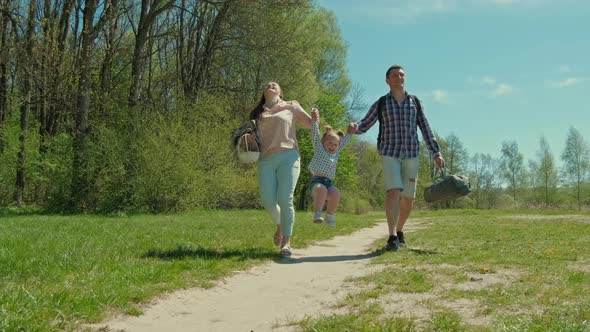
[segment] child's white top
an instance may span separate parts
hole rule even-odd
[[[325,150],[321,141],[321,137],[319,129],[319,125],[318,121],[312,119],[312,136],[313,140],[314,154],[312,159],[308,166],[308,168],[314,175],[323,176],[333,180],[335,176],[337,164],[340,152],[351,139],[352,135],[345,135],[335,153],[330,153]]]

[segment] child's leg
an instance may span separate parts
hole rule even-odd
[[[323,184],[317,183],[313,185],[312,192],[314,212],[321,211],[319,212],[323,211],[324,206],[327,198],[328,190]]]
[[[314,212],[313,217],[313,222],[318,224],[323,222],[322,212],[324,207],[327,194],[327,189],[323,184],[319,183],[315,183],[312,187],[311,194],[312,192]]]
[[[331,186],[327,191],[327,214],[332,216],[335,212],[338,206],[340,199],[340,193],[337,187],[335,186]]]

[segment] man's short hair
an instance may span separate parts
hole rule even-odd
[[[405,69],[400,65],[396,64],[389,67],[389,68],[386,72],[386,77],[387,79],[389,75],[392,70]]]

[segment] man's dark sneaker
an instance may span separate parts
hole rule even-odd
[[[398,231],[397,234],[398,241],[399,243],[399,247],[405,247],[406,245],[405,238],[404,240],[404,235],[403,231]]]
[[[387,241],[387,244],[385,248],[386,251],[398,251],[399,247],[399,244],[397,236],[393,235],[390,235]]]

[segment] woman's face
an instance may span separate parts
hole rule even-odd
[[[280,86],[275,82],[270,82],[265,85],[264,90],[264,95],[266,99],[271,99],[277,96],[281,96],[282,95]]]

